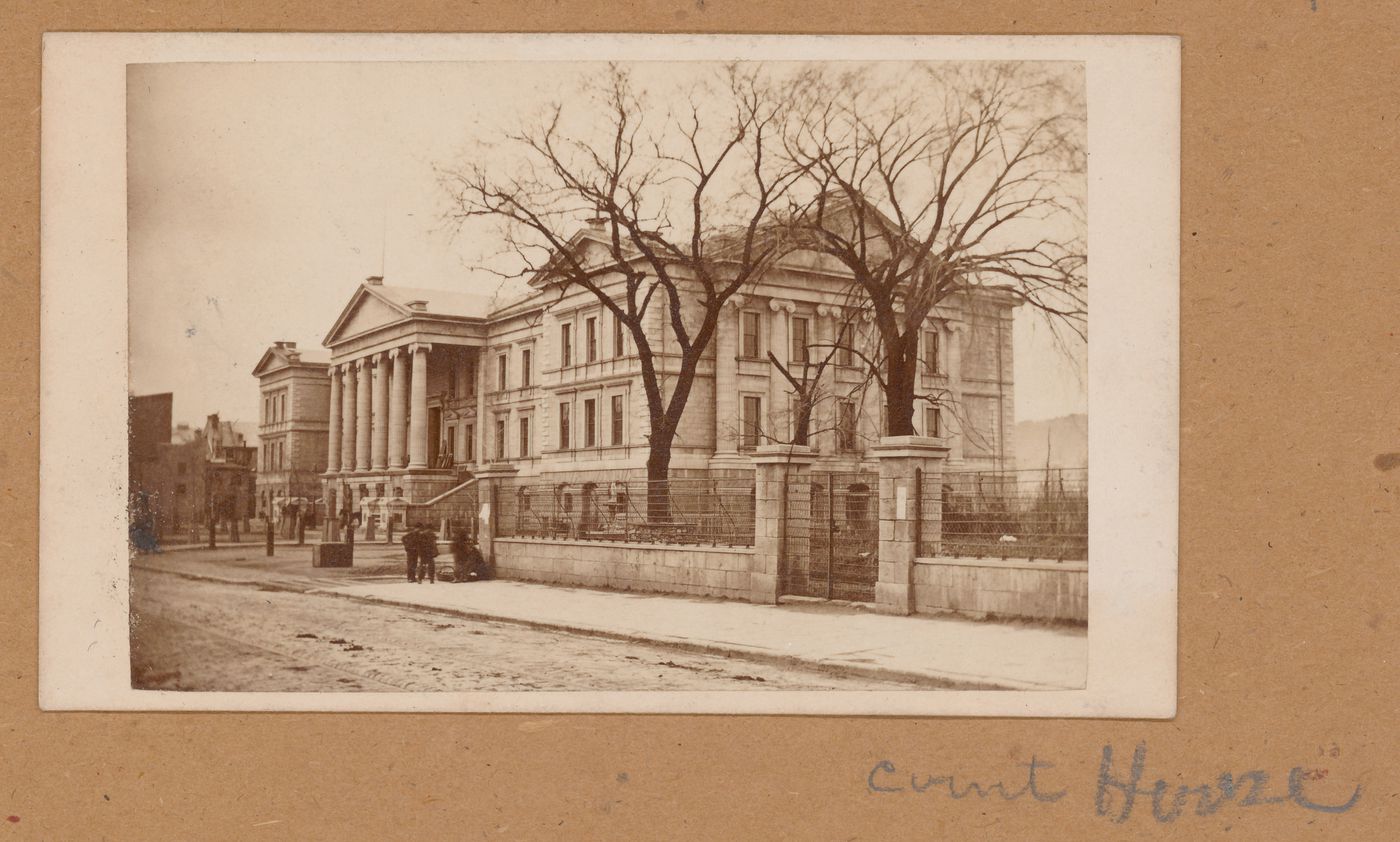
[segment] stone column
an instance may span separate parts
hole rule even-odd
[[[370,468],[370,456],[372,393],[370,358],[361,358],[354,363],[357,370],[356,409],[355,464],[356,471],[367,472]]]
[[[879,529],[878,574],[875,591],[876,609],[881,613],[906,615],[915,612],[915,561],[921,543],[928,547],[939,542],[941,527],[941,500],[935,490],[941,488],[941,478],[948,451],[943,439],[913,436],[883,437],[873,449],[873,455],[879,462]],[[920,484],[927,493],[923,494],[922,512],[918,511]]]
[[[485,348],[478,348],[475,369],[476,379],[476,412],[474,424],[474,434],[476,439],[474,449],[475,463],[479,466],[484,466],[488,461],[486,445],[488,438],[487,405],[486,399],[488,378]]]
[[[400,469],[406,467],[407,463],[408,365],[408,355],[406,349],[396,348],[388,352],[388,356],[392,361],[392,374],[390,388],[388,416],[388,464],[391,469]]]
[[[738,453],[739,415],[738,374],[738,338],[740,311],[745,301],[744,295],[734,295],[727,301],[718,318],[715,343],[715,450],[717,455],[730,458],[736,457]]]
[[[381,353],[374,355],[372,411],[371,468],[378,472],[382,472],[388,469],[388,443],[389,439],[388,408],[390,379],[388,355]]]
[[[356,375],[352,364],[347,363],[340,367],[343,380],[341,416],[342,424],[340,469],[342,473],[352,472],[355,468],[357,385]]]
[[[771,444],[758,446],[752,458],[755,474],[755,532],[753,562],[750,571],[750,603],[776,604],[780,595],[780,577],[785,558],[794,553],[805,553],[808,548],[807,532],[810,518],[810,485],[808,473],[815,456],[810,448],[796,445]]]
[[[962,397],[963,386],[962,369],[962,344],[967,334],[967,322],[948,322],[948,391],[952,391],[952,406],[963,406]],[[950,406],[945,406],[944,419],[944,435],[953,448],[948,460],[955,464],[963,464],[963,435],[962,428]],[[949,431],[954,423],[958,423],[958,436],[950,436]]]
[[[341,436],[342,432],[341,401],[341,377],[338,367],[332,366],[329,370],[330,382],[330,390],[328,436],[327,473],[335,473],[340,470],[341,460]]]
[[[428,442],[427,401],[428,353],[431,347],[429,344],[420,343],[409,346],[412,356],[411,406],[409,424],[409,469],[422,469],[427,467]]]
[[[790,391],[788,382],[778,370],[771,370],[769,374],[769,436],[784,441],[790,440],[793,426],[789,408]],[[800,376],[800,372],[793,372],[790,366],[789,318],[796,305],[790,300],[772,299],[768,304],[773,313],[770,320],[769,349],[777,361],[786,367],[795,376]]]
[[[815,347],[812,352],[814,364],[829,359],[828,364],[822,369],[816,385],[818,399],[812,414],[812,429],[819,431],[812,438],[808,445],[821,454],[837,453],[836,406],[837,399],[835,371],[841,352],[833,348],[836,341],[840,322],[840,308],[834,305],[822,304],[817,307],[817,318],[814,326],[816,334]]]

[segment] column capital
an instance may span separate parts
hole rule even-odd
[[[818,316],[825,317],[838,317],[843,315],[843,309],[840,305],[828,304],[819,304],[816,310]]]
[[[407,347],[408,353],[415,353],[419,351],[428,352],[432,350],[432,344],[430,343],[416,342],[418,343],[412,343]]]
[[[385,352],[386,356],[391,360],[395,360],[401,355],[406,353],[407,349],[403,347],[394,347]]]
[[[741,309],[747,302],[747,295],[736,293],[728,298],[725,303],[726,305],[734,308],[735,309]]]
[[[783,299],[771,299],[769,302],[769,308],[776,313],[781,311],[791,313],[795,311],[796,307],[794,301]]]
[[[373,356],[376,366],[390,362],[392,359],[390,351],[382,351],[374,354]]]
[[[353,363],[354,367],[358,370],[363,370],[371,364],[371,357],[363,357],[355,360]]]

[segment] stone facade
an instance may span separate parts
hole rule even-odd
[[[256,513],[278,517],[288,502],[301,500],[311,505],[321,496],[321,476],[326,469],[328,448],[331,383],[326,376],[327,359],[324,355],[302,353],[294,342],[278,341],[266,351],[252,373],[259,380],[260,398],[259,446],[256,463]]]
[[[332,352],[322,376],[329,405],[322,494],[333,513],[357,512],[388,497],[423,503],[496,463],[512,464],[520,476],[562,481],[586,474],[595,479],[644,477],[650,428],[639,360],[632,337],[592,293],[579,289],[560,290],[549,277],[539,277],[532,292],[511,302],[455,291],[401,287],[374,277],[358,286],[323,342]],[[672,451],[672,476],[719,470],[753,471],[752,455],[758,444],[792,440],[791,389],[767,354],[800,372],[802,354],[820,360],[837,341],[871,349],[876,338],[872,323],[845,304],[848,282],[819,256],[801,253],[770,268],[759,281],[726,304],[706,357],[702,359]],[[1010,466],[1014,399],[1010,297],[988,291],[948,299],[928,317],[921,349],[919,391],[945,396],[938,416],[918,409],[916,428],[946,438],[952,465],[986,469]],[[883,403],[858,354],[837,352],[824,375],[810,441],[816,471],[873,469],[872,447],[881,437]],[[646,334],[665,388],[673,388],[680,354],[664,305],[653,301]],[[694,327],[701,317],[697,296],[683,295],[681,320]],[[601,275],[596,283],[620,299],[622,278]],[[585,230],[574,241],[586,261],[595,245]]]

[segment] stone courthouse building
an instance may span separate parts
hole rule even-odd
[[[327,375],[328,356],[322,353],[303,353],[294,341],[278,341],[264,353],[251,374],[259,379],[260,393],[259,447],[256,459],[256,489],[257,513],[278,517],[287,502],[301,500],[311,504],[322,495],[322,474],[326,471],[329,415],[330,381]]]
[[[530,279],[531,293],[506,302],[472,291],[403,287],[373,276],[354,289],[323,341],[330,352],[328,369],[280,342],[259,365],[267,398],[274,373],[286,371],[292,390],[322,388],[328,397],[321,492],[332,511],[358,510],[362,500],[401,496],[416,504],[448,491],[490,463],[509,463],[521,478],[568,481],[586,474],[594,481],[645,477],[649,423],[639,361],[631,336],[592,294],[582,289],[561,290],[548,274]],[[769,352],[800,377],[803,360],[820,361],[834,345],[872,347],[874,326],[849,301],[849,276],[817,254],[798,252],[770,267],[758,282],[727,303],[707,359],[702,362],[672,454],[671,475],[753,470],[748,454],[758,445],[790,438],[793,400],[788,382],[768,359]],[[915,424],[921,434],[947,439],[950,466],[996,470],[1013,466],[1012,298],[989,290],[945,301],[926,322],[920,350],[919,392],[940,397],[939,405],[920,401]],[[838,349],[824,374],[809,445],[819,454],[812,470],[851,471],[875,466],[867,449],[878,441],[883,403],[878,387],[867,375],[860,354]],[[649,336],[662,374],[676,371],[679,356],[660,294],[649,312]],[[585,260],[607,261],[601,230],[585,227],[571,242]],[[265,427],[263,442],[275,441],[279,424],[297,425],[290,415]],[[699,323],[697,312],[682,311],[687,324]],[[284,457],[297,463],[290,437]],[[604,274],[599,284],[620,288]],[[304,442],[316,441],[312,425]]]

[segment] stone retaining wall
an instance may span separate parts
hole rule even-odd
[[[750,548],[704,547],[499,537],[494,540],[496,574],[499,578],[582,586],[744,599],[750,596],[750,572],[755,552]]]
[[[1083,562],[1053,562],[963,558],[918,558],[914,568],[914,600],[916,613],[954,612],[979,617],[988,615],[1043,620],[1086,622],[1088,614],[1087,564]]]

